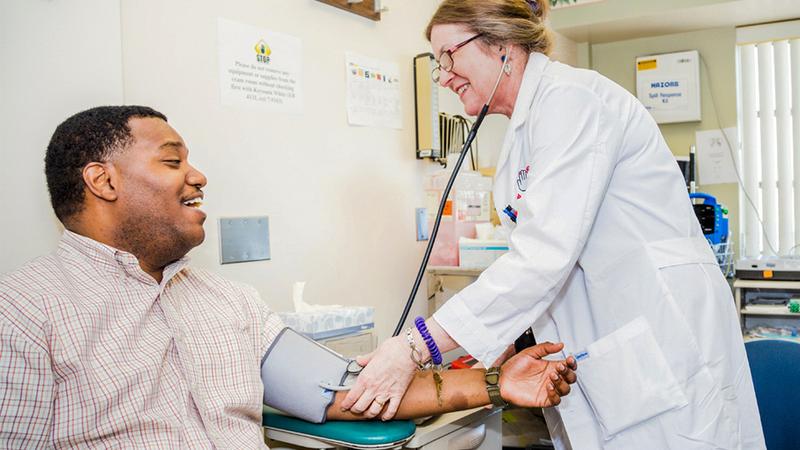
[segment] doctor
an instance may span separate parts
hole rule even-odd
[[[634,449],[765,448],[750,372],[731,294],[693,213],[682,176],[653,119],[632,94],[595,72],[577,69],[548,59],[551,42],[544,24],[549,2],[516,0],[444,0],[425,30],[440,68],[432,75],[441,85],[457,93],[468,114],[476,115],[503,73],[489,111],[511,118],[497,165],[494,200],[504,226],[510,230],[510,251],[485,270],[477,281],[455,295],[426,324],[441,351],[462,347],[487,366],[495,362],[522,332],[531,326],[538,340],[564,341],[565,351],[578,357],[578,387],[557,407],[544,410],[557,448],[594,449]],[[377,416],[384,401],[390,401],[381,418],[392,416],[414,371],[404,335],[385,341],[375,353],[360,360],[367,366],[342,406]]]

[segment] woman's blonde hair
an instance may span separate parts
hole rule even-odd
[[[473,31],[482,35],[480,39],[489,45],[516,44],[528,53],[535,52],[549,54],[552,46],[552,40],[549,32],[545,26],[544,21],[549,11],[549,0],[444,0],[430,20],[425,32],[426,37],[430,42],[431,30],[435,25],[446,24],[461,24]]]

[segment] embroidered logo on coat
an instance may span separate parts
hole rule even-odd
[[[521,192],[525,192],[527,189],[527,181],[530,168],[530,165],[528,165],[523,169],[518,171],[517,180],[517,187]]]

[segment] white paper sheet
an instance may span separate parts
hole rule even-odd
[[[219,79],[221,95],[221,103],[225,105],[252,107],[267,111],[280,112],[301,113],[303,108],[302,71],[302,43],[300,39],[289,35],[265,30],[225,19],[218,18]]]
[[[717,129],[696,132],[698,181],[699,185],[708,185],[726,183],[737,183],[737,177],[734,162],[732,155],[737,155],[738,143],[736,127],[724,129],[727,140],[724,138],[721,130]]]
[[[347,51],[345,64],[347,84],[347,97],[346,104],[349,124],[354,125],[402,129],[402,119],[400,101],[400,81],[398,64],[370,58]]]

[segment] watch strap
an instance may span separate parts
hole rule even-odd
[[[495,366],[488,369],[485,374],[486,388],[491,402],[494,406],[501,407],[505,407],[509,405],[501,396],[499,383],[500,377],[500,367]]]

